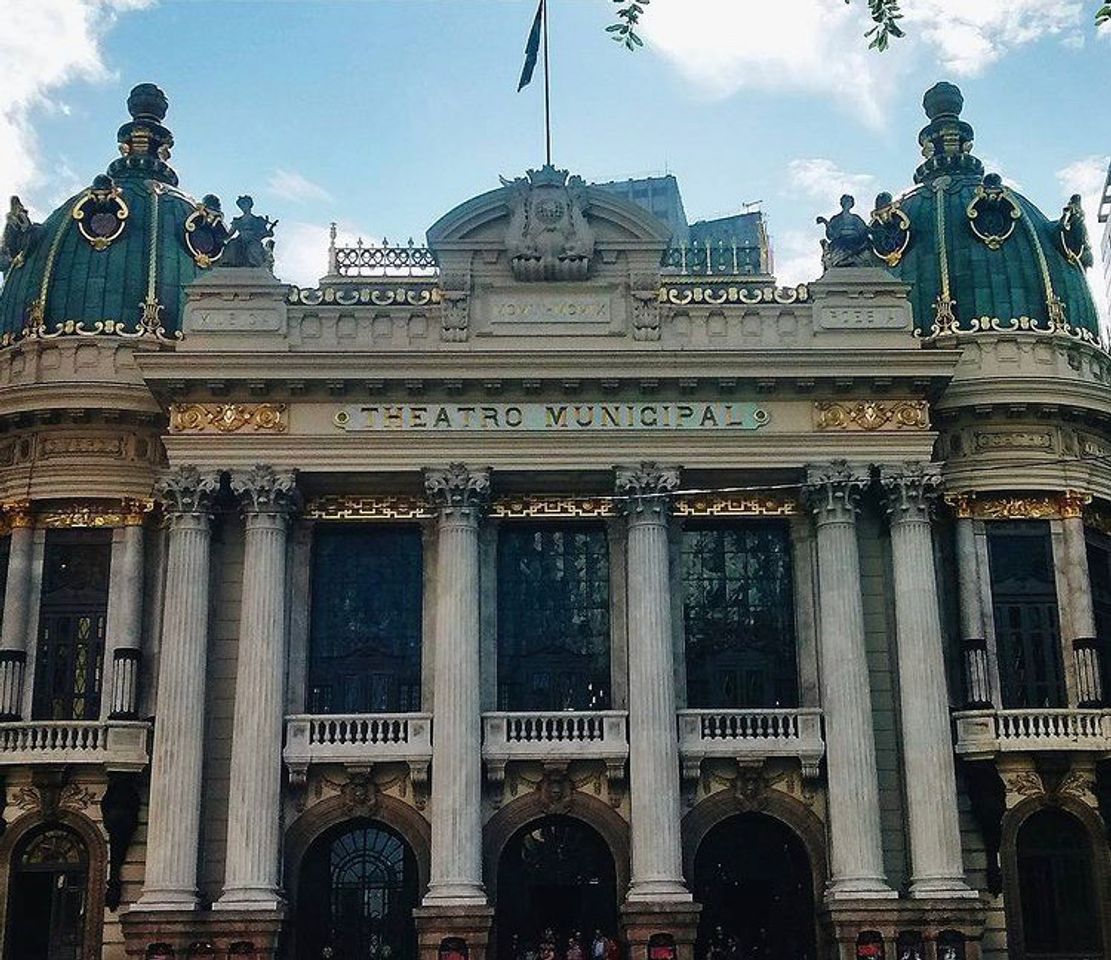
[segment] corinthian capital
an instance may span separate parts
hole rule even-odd
[[[828,463],[808,466],[806,481],[802,491],[806,502],[817,522],[849,521],[855,519],[861,495],[868,485],[870,477],[867,466],[860,464],[852,464],[844,460],[836,460]]]
[[[620,505],[627,516],[642,515],[664,516],[670,510],[670,497],[679,486],[679,467],[665,467],[653,462],[642,462],[637,468],[616,468],[615,488],[618,495],[625,498]]]
[[[485,508],[490,496],[490,470],[472,470],[460,462],[449,464],[446,468],[426,468],[424,472],[425,491],[429,499],[442,510],[469,510],[479,512]]]
[[[880,468],[880,483],[887,512],[892,523],[908,520],[926,520],[934,503],[940,494],[942,482],[939,464],[925,462],[908,462],[903,464],[887,465]]]
[[[231,488],[238,499],[244,514],[271,514],[290,515],[299,508],[301,500],[296,484],[296,471],[277,472],[269,465],[257,464],[246,470],[233,472],[230,479]]]
[[[175,469],[156,482],[153,494],[161,503],[166,513],[172,515],[207,515],[211,513],[215,498],[219,491],[220,482],[218,473],[211,471],[203,472],[193,465],[186,465]]]

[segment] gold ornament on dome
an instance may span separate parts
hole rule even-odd
[[[876,208],[872,213],[869,228],[869,236],[873,253],[889,267],[895,267],[900,263],[910,244],[911,238],[911,221],[898,202],[887,193],[881,193],[876,199]]]
[[[1037,520],[1079,518],[1085,514],[1085,508],[1092,500],[1091,494],[1079,491],[1068,491],[1064,493],[1029,496],[1000,494],[949,494],[944,499],[960,519],[997,520]]]
[[[119,187],[115,185],[109,177],[101,175],[94,180],[93,186],[79,196],[72,209],[71,215],[82,237],[97,251],[105,251],[123,232],[130,212]]]
[[[233,433],[246,429],[256,432],[284,433],[288,430],[286,404],[280,403],[234,404],[219,404],[186,403],[172,405],[170,409],[170,433],[201,433],[206,432]]]
[[[856,402],[820,401],[815,402],[816,426],[817,430],[861,430],[870,432],[888,429],[925,431],[929,429],[928,405],[925,400],[907,400],[877,401],[868,400]]]
[[[966,210],[971,230],[976,237],[992,250],[998,250],[1013,233],[1017,222],[1022,216],[1021,210],[997,174],[988,174],[983,178]]]

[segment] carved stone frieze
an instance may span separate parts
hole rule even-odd
[[[514,277],[520,281],[564,281],[585,280],[589,274],[595,246],[594,234],[585,217],[589,202],[584,180],[546,164],[540,170],[529,170],[526,176],[502,182],[507,189],[510,218],[506,236],[506,247]]]
[[[301,503],[295,471],[277,472],[269,465],[258,464],[246,470],[232,472],[230,479],[231,489],[239,500],[241,507],[246,514],[276,514],[289,515],[297,510]]]
[[[631,303],[633,326],[633,339],[640,341],[658,341],[661,336],[661,313],[658,293],[654,290],[633,290]]]
[[[172,405],[170,409],[170,433],[201,433],[205,432],[234,433],[239,431],[284,433],[288,430],[287,407],[282,403],[236,403],[218,404],[185,403]]]
[[[1014,449],[1051,451],[1053,447],[1053,435],[1048,431],[1011,431],[1007,432],[977,432],[974,436],[974,447],[979,451]]]
[[[142,526],[153,509],[155,501],[148,499],[126,498],[119,501],[75,501],[70,503],[56,504],[38,513],[34,518],[35,526],[47,528],[109,528],[129,526]]]
[[[954,510],[959,518],[987,520],[1032,520],[1073,518],[1083,516],[1085,506],[1091,502],[1091,495],[1083,492],[1068,492],[1061,494],[1053,494],[1038,496],[955,494],[947,495],[945,500]]]
[[[629,516],[646,514],[665,515],[669,512],[671,496],[679,487],[679,468],[662,466],[653,462],[643,462],[639,466],[630,468],[617,468],[615,486],[621,509]]]
[[[820,401],[815,402],[815,427],[819,430],[852,430],[875,431],[887,429],[921,431],[930,430],[928,403],[924,400],[865,400],[856,402]]]
[[[450,291],[445,290],[443,294],[443,301],[441,309],[441,340],[448,342],[464,342],[469,338],[470,324],[470,298],[466,292]]]

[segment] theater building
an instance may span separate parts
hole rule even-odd
[[[1106,706],[1111,608],[1111,367],[1084,272],[1092,256],[1079,206],[1047,216],[978,161],[958,89],[943,83],[928,91],[913,187],[828,219],[824,275],[797,287],[778,287],[760,214],[688,224],[674,181],[656,181],[658,217],[629,184],[592,185],[547,165],[461,203],[428,228],[426,247],[335,246],[317,287],[294,287],[273,277],[271,225],[240,197],[238,217],[179,189],[162,91],[145,84],[132,91],[115,161],[40,225],[14,200],[4,229],[0,307],[0,477],[3,613],[0,635],[0,926],[5,960],[288,958],[292,960],[1028,960],[1111,957],[1111,713]]]

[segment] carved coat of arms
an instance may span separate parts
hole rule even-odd
[[[529,170],[526,177],[501,181],[509,189],[510,221],[505,240],[514,278],[522,281],[583,280],[588,277],[594,250],[594,237],[584,215],[589,206],[584,180],[545,164],[540,170]]]

